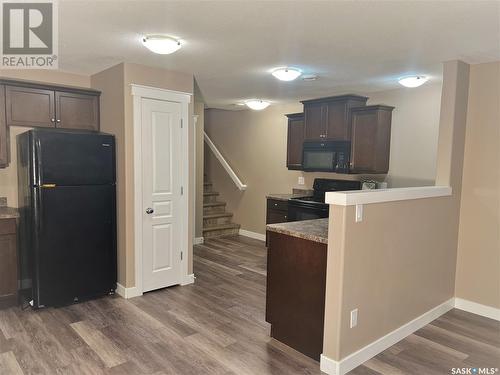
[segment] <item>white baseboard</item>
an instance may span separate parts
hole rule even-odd
[[[361,349],[353,353],[339,361],[336,361],[322,354],[320,361],[320,370],[330,375],[343,375],[370,359],[431,322],[450,310],[455,306],[455,298],[451,299],[426,312],[422,315],[391,332]]]
[[[495,320],[500,321],[500,309],[484,305],[474,302],[459,298],[455,298],[455,308],[472,313]]]
[[[195,237],[193,240],[193,244],[195,245],[199,244],[203,244],[204,242],[204,237]]]
[[[263,241],[267,240],[265,234],[256,233],[256,232],[249,231],[242,229],[239,230],[239,235]]]
[[[133,297],[142,296],[143,293],[139,291],[137,287],[134,287],[126,288],[122,285],[118,283],[117,282],[117,286],[116,293],[122,297],[126,299],[133,298]]]
[[[180,285],[184,286],[186,285],[193,284],[195,280],[195,278],[194,274],[188,274],[190,275],[185,275],[183,278],[183,280]]]

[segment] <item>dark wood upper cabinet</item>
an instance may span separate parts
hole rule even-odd
[[[322,103],[311,103],[304,106],[304,140],[308,140],[321,139],[326,136],[326,106]]]
[[[368,98],[363,96],[353,95],[343,95],[310,100],[302,101],[304,108],[304,140],[351,140],[351,126],[350,109],[353,107],[364,106]]]
[[[392,112],[394,107],[382,105],[371,105],[351,109],[352,133],[350,173],[370,173],[383,174],[388,172],[389,166],[391,127]]]
[[[0,168],[6,168],[10,161],[10,149],[9,126],[40,127],[74,129],[98,131],[100,127],[100,92],[92,89],[49,85],[41,83],[19,80],[4,79],[0,78]]]
[[[302,170],[302,155],[303,151],[304,129],[304,113],[287,114],[288,121],[287,142],[287,168],[294,170]]]
[[[56,127],[68,129],[99,130],[99,96],[95,95],[83,94],[68,92],[55,91],[56,108]]]
[[[7,85],[5,93],[6,99],[6,120],[8,126],[48,127],[55,127],[55,91],[47,89],[13,86]]]

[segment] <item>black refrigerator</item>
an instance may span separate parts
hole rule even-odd
[[[116,250],[116,220],[115,145],[114,136],[104,133],[47,129],[34,129],[17,136],[18,177],[20,218],[19,229],[20,261],[20,295],[24,302],[29,302],[36,308],[65,305],[115,292],[117,279]]]

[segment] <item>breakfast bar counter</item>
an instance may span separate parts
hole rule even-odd
[[[279,233],[320,243],[327,244],[328,242],[328,218],[318,219],[272,224],[267,225],[267,231]]]

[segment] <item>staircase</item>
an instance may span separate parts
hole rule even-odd
[[[225,211],[226,202],[216,201],[220,193],[212,191],[212,184],[205,181],[204,186],[203,220],[203,237],[206,238],[235,235],[239,233],[240,225],[231,222],[233,214]]]

